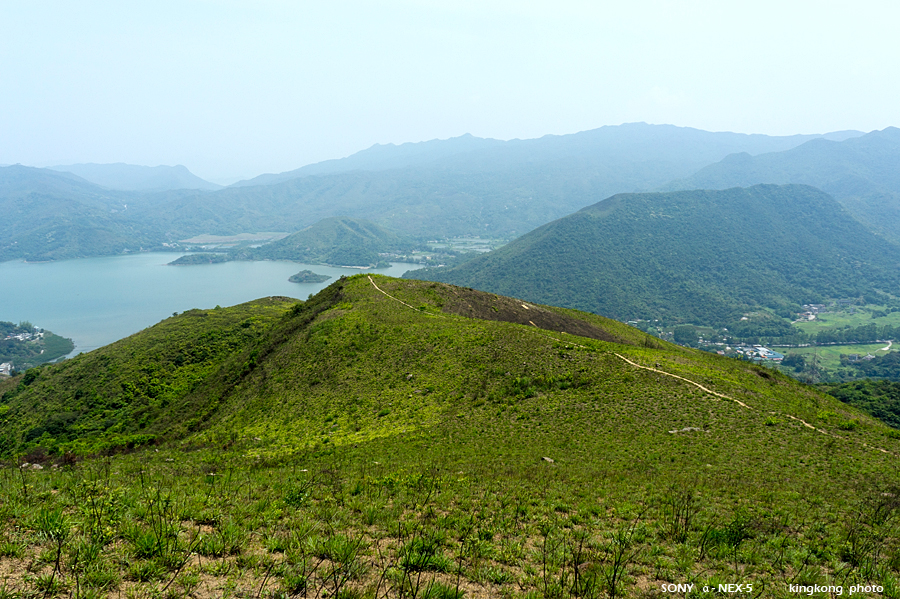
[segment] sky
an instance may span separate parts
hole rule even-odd
[[[854,129],[866,131],[900,125],[900,42],[895,29],[900,19],[900,1],[759,1],[469,1],[393,0],[308,2],[296,0],[180,0],[176,1],[0,0],[0,164],[55,165],[81,162],[184,165],[201,178],[225,183],[267,172],[281,172],[326,159],[346,156],[377,143],[404,143],[469,134],[500,139],[530,138],[639,121],[721,131],[783,135]]]

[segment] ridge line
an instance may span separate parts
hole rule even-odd
[[[392,296],[383,290],[379,287],[377,285],[372,278],[371,275],[366,275],[368,279],[374,288],[389,298],[400,303],[405,306],[417,312],[422,312],[409,304]],[[430,314],[426,312],[424,313],[427,315],[439,317],[446,317],[441,314]]]
[[[650,367],[640,365],[615,352],[604,352],[614,355],[632,366],[678,379],[695,386],[707,393],[733,402],[749,410],[756,410],[739,400],[711,390],[696,382],[681,376]],[[781,414],[801,423],[806,427],[825,435],[844,441],[855,442],[865,447],[897,457],[896,454],[879,447],[871,445],[862,441],[855,441],[818,428],[795,416],[785,413]],[[392,296],[377,286],[370,274],[366,275],[373,287],[389,298],[417,312],[421,312],[409,304]],[[529,321],[539,334],[560,343],[565,343],[588,349],[590,347],[577,343],[564,341],[542,332],[533,322]],[[433,316],[446,317],[441,314],[429,314]]]

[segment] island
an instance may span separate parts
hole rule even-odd
[[[309,270],[303,270],[293,275],[287,279],[291,282],[300,283],[321,283],[326,281],[331,278],[330,276],[316,273]]]
[[[208,264],[223,263],[231,260],[231,258],[228,254],[218,253],[195,253],[184,255],[167,264],[170,265],[187,265]]]

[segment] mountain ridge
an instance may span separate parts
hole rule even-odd
[[[817,187],[835,197],[859,220],[878,233],[895,242],[900,241],[900,175],[900,128],[889,127],[880,131],[873,131],[862,136],[841,141],[820,139],[812,140],[786,151],[752,156],[739,154],[728,156],[719,162],[705,167],[690,177],[667,184],[661,190],[743,187],[760,183],[781,184],[799,183]]]
[[[900,281],[895,269],[900,262],[900,249],[866,230],[842,207],[825,193],[807,186],[760,185],[719,191],[696,190],[664,193],[615,195],[533,231],[500,248],[455,267],[425,269],[408,273],[408,277],[436,280],[593,312],[622,320],[661,319],[665,322],[725,325],[748,311],[765,307],[789,315],[803,303],[815,303],[825,297],[853,297],[896,288]]]
[[[504,141],[488,138],[479,138],[467,133],[457,137],[399,144],[377,144],[343,158],[328,160],[280,173],[263,174],[231,185],[240,186],[269,185],[300,177],[363,170],[384,170],[408,168],[446,160],[444,167],[480,170],[493,163],[509,164],[514,162],[549,160],[582,155],[587,151],[600,154],[603,159],[620,161],[624,155],[629,161],[642,160],[672,161],[689,152],[696,152],[702,145],[721,148],[703,150],[693,161],[699,163],[712,162],[730,153],[727,148],[747,148],[759,153],[792,147],[814,138],[842,139],[862,135],[862,132],[848,130],[817,135],[772,136],[726,132],[709,132],[694,128],[642,123],[627,123],[622,125],[602,127],[575,133],[558,135],[549,134],[536,138]],[[661,150],[666,142],[680,144],[676,151]]]
[[[619,596],[685,579],[715,586],[739,570],[742,583],[767,592],[802,574],[802,582],[887,583],[896,575],[897,464],[900,434],[862,412],[770,369],[666,343],[608,318],[438,283],[359,275],[339,280],[305,302],[270,297],[233,307],[186,311],[125,340],[0,383],[0,456],[17,458],[15,477],[6,477],[6,508],[20,535],[5,545],[16,565],[38,556],[63,555],[66,584],[76,563],[59,543],[38,534],[51,526],[77,541],[99,534],[94,555],[78,553],[78,565],[93,560],[76,584],[95,588],[97,563],[104,567],[99,595],[116,593],[128,581],[175,580],[195,553],[217,569],[201,570],[207,587],[224,590],[233,571],[249,595],[262,587],[294,595],[308,588],[339,598],[341,585],[402,597],[410,587],[449,597],[541,592],[549,577],[562,596]],[[94,497],[122,505],[85,533],[81,515]],[[590,326],[613,338],[595,339],[564,332],[570,326]],[[339,581],[327,559],[355,568]],[[14,590],[40,584],[13,576]],[[285,567],[257,568],[262,558]],[[557,557],[538,549],[553,542]],[[631,552],[615,563],[616,547]]]
[[[111,189],[126,191],[141,191],[148,192],[187,189],[215,190],[223,187],[207,181],[195,175],[182,165],[168,166],[161,165],[153,167],[129,164],[121,163],[84,163],[46,167],[54,171],[71,173],[93,183]]]

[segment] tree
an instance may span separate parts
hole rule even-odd
[[[683,345],[696,345],[699,340],[699,336],[694,327],[689,325],[676,326],[674,330],[674,339],[676,343]]]

